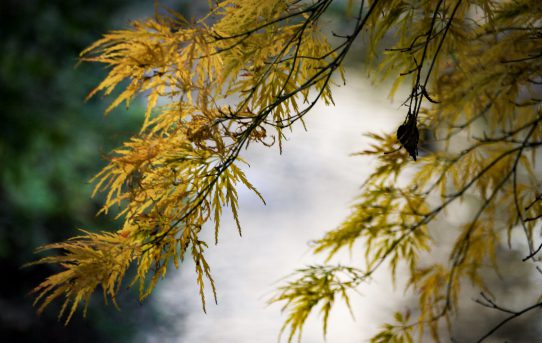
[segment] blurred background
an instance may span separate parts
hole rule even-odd
[[[144,103],[134,103],[129,111],[118,110],[105,118],[102,113],[109,101],[98,96],[84,103],[85,95],[106,75],[103,66],[90,64],[76,65],[79,52],[107,31],[127,27],[130,20],[153,15],[153,1],[149,0],[46,0],[1,0],[0,5],[0,271],[0,338],[8,342],[275,342],[284,318],[280,314],[280,305],[266,305],[280,278],[305,265],[323,262],[323,258],[311,256],[307,242],[320,237],[325,231],[335,227],[345,218],[360,186],[375,164],[371,159],[349,156],[368,147],[369,141],[362,133],[394,130],[404,119],[404,112],[387,98],[387,87],[375,88],[367,78],[359,45],[348,62],[347,86],[335,87],[335,107],[317,106],[307,118],[307,131],[297,125],[289,136],[282,155],[275,149],[253,146],[243,154],[252,167],[245,171],[267,201],[266,207],[250,192],[240,191],[240,214],[244,230],[242,239],[226,210],[218,246],[210,246],[208,257],[218,289],[218,306],[209,305],[207,315],[202,312],[192,265],[188,262],[177,271],[171,269],[168,277],[142,305],[138,303],[136,291],[125,290],[119,298],[120,311],[105,304],[99,294],[92,300],[86,319],[78,311],[68,327],[57,321],[58,303],[52,305],[38,318],[28,292],[53,271],[48,266],[20,267],[37,258],[33,249],[43,244],[64,240],[76,234],[78,228],[113,231],[117,226],[111,217],[94,215],[103,203],[101,198],[90,199],[92,186],[88,181],[105,163],[103,157],[128,137],[137,132],[141,123]],[[390,319],[393,312],[411,301],[409,296],[393,290],[389,279],[383,272],[352,298],[355,321],[341,304],[331,312],[327,342],[363,342],[372,336],[380,324]],[[199,16],[207,7],[207,1],[170,0],[163,3],[190,18]],[[303,342],[323,342],[320,318],[313,316],[305,328]],[[337,1],[329,13],[330,30],[349,23],[332,17],[344,15],[344,2]],[[342,261],[361,267],[361,257],[355,253],[341,255]]]

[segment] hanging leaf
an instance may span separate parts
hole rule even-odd
[[[416,161],[418,153],[419,130],[418,130],[416,121],[411,115],[407,121],[407,122],[399,126],[396,133],[397,137],[402,146],[406,149],[410,156]]]

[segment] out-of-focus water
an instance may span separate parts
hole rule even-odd
[[[186,263],[179,271],[171,270],[152,301],[173,329],[141,333],[141,342],[276,342],[284,318],[280,313],[280,305],[266,305],[280,278],[305,265],[323,262],[324,256],[312,256],[306,242],[321,237],[326,230],[336,227],[347,215],[360,186],[375,165],[370,158],[349,155],[367,148],[370,141],[363,133],[394,130],[403,119],[404,113],[387,99],[387,92],[375,90],[366,79],[352,79],[347,86],[334,89],[336,106],[319,105],[306,117],[307,131],[300,125],[295,125],[281,156],[275,147],[271,149],[254,145],[241,154],[252,166],[245,169],[249,179],[266,199],[268,205],[263,205],[255,195],[244,189],[240,190],[240,212],[244,235],[240,238],[233,221],[225,209],[218,245],[209,247],[207,254],[218,290],[218,306],[213,305],[211,292],[207,294],[207,314],[202,312],[192,264]],[[339,303],[331,313],[327,337],[327,342],[361,342],[372,336],[380,323],[389,320],[401,297],[393,292],[388,278],[382,275],[361,289],[361,294],[352,294],[354,321],[344,305]],[[309,320],[303,333],[303,342],[323,342],[321,319],[316,312]],[[340,263],[361,266],[361,260],[354,250],[351,261],[348,253],[341,255]],[[207,227],[206,242],[212,242],[212,227]]]

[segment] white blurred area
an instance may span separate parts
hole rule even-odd
[[[360,186],[376,164],[368,157],[350,156],[355,152],[367,149],[371,140],[362,133],[394,130],[403,120],[405,113],[387,98],[387,88],[377,89],[366,79],[350,77],[346,86],[334,87],[335,106],[318,105],[306,116],[307,132],[299,122],[290,133],[281,156],[277,147],[269,148],[253,145],[241,155],[251,164],[245,170],[249,179],[268,201],[266,206],[248,190],[240,188],[240,214],[244,237],[239,236],[227,208],[224,212],[218,245],[213,245],[213,227],[207,226],[204,239],[210,244],[207,255],[218,290],[218,306],[213,303],[211,290],[207,289],[207,315],[202,311],[192,263],[185,263],[180,270],[170,269],[168,276],[159,286],[152,302],[161,314],[162,319],[170,323],[167,329],[141,332],[140,342],[219,342],[223,343],[264,342],[277,342],[278,334],[285,317],[281,315],[279,304],[267,305],[267,301],[281,282],[281,278],[308,264],[323,263],[325,256],[312,256],[307,242],[321,237],[325,231],[336,227],[349,213],[349,208],[359,191]],[[360,294],[351,293],[354,320],[343,303],[338,301],[330,316],[326,342],[366,342],[383,322],[391,320],[393,310],[400,307],[403,292],[394,292],[385,270],[360,289]],[[321,319],[316,311],[309,319],[304,329],[302,342],[324,342]],[[358,245],[350,258],[347,251],[334,261],[363,268]],[[287,341],[287,331],[282,338],[283,343]]]

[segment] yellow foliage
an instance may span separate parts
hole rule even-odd
[[[287,282],[270,302],[282,302],[286,318],[282,331],[289,330],[288,341],[300,336],[307,317],[318,307],[322,315],[325,334],[331,308],[339,298],[349,304],[348,292],[358,287],[380,267],[388,266],[394,279],[400,265],[407,266],[408,288],[415,291],[419,301],[415,312],[397,312],[394,324],[385,324],[371,342],[411,342],[430,333],[433,340],[441,339],[443,326],[458,309],[462,283],[466,281],[488,293],[482,271],[498,267],[496,248],[517,229],[524,232],[529,249],[526,259],[535,259],[540,250],[535,242],[542,205],[535,159],[542,142],[540,24],[542,9],[538,0],[495,1],[485,0],[375,1],[348,1],[345,10],[352,15],[353,29],[332,45],[328,41],[320,20],[334,0],[227,0],[215,2],[206,17],[190,22],[175,12],[132,23],[132,28],[108,33],[81,53],[81,60],[106,64],[110,73],[89,95],[118,93],[105,112],[142,95],[147,101],[141,131],[110,154],[108,165],[96,175],[94,193],[105,192],[106,198],[101,213],[118,206],[122,229],[114,233],[89,233],[39,249],[61,249],[61,255],[43,258],[34,263],[56,264],[62,269],[35,288],[40,312],[56,298],[65,297],[61,317],[67,309],[67,323],[81,301],[86,304],[98,285],[113,302],[129,266],[136,264],[136,274],[130,285],[139,282],[140,299],[147,297],[172,261],[177,269],[188,255],[194,261],[202,304],[205,311],[205,284],[209,283],[216,301],[216,291],[200,234],[212,222],[217,243],[223,207],[229,207],[241,235],[238,207],[238,187],[242,184],[264,200],[239,167],[244,162],[240,154],[250,144],[281,145],[287,129],[306,115],[319,100],[332,104],[331,87],[335,73],[343,74],[342,65],[354,41],[365,34],[371,70],[375,79],[394,78],[391,95],[402,85],[412,89],[404,104],[405,120],[395,133],[367,134],[373,144],[360,154],[376,156],[379,163],[365,183],[350,216],[338,227],[314,242],[314,253],[326,253],[328,262],[342,249],[360,245],[365,254],[365,269],[335,265],[313,266],[298,270],[296,279]],[[471,219],[457,227],[447,263],[432,263],[423,257],[437,249],[433,230],[450,205],[469,197],[479,199]],[[405,186],[398,183],[399,177],[411,180]]]
[[[170,261],[178,268],[188,253],[194,261],[202,303],[205,311],[204,285],[208,279],[216,300],[216,290],[204,252],[207,245],[198,236],[206,223],[214,222],[216,243],[223,207],[229,207],[241,234],[237,190],[240,183],[263,199],[239,166],[243,161],[239,154],[242,148],[253,142],[270,146],[284,137],[282,131],[303,116],[319,97],[330,103],[329,77],[341,64],[328,66],[338,58],[319,29],[318,19],[330,2],[322,2],[307,7],[294,1],[275,0],[259,1],[222,1],[203,18],[191,23],[176,13],[133,22],[131,29],[109,32],[81,53],[82,61],[103,63],[111,69],[105,79],[89,93],[89,98],[99,92],[109,95],[117,88],[122,88],[107,109],[106,114],[123,102],[128,106],[139,94],[146,97],[145,119],[140,132],[110,154],[108,165],[95,176],[94,195],[99,192],[107,193],[101,212],[107,213],[114,207],[120,208],[117,218],[124,221],[123,229],[114,234],[88,233],[67,242],[44,246],[40,250],[61,249],[61,256],[41,258],[37,263],[59,264],[62,270],[45,281],[35,289],[41,302],[40,311],[57,297],[65,296],[65,306],[72,303],[67,322],[80,301],[86,302],[97,286],[101,286],[106,297],[115,298],[126,269],[133,263],[137,264],[136,276],[131,283],[139,282],[140,298],[148,296],[160,278],[165,276]],[[236,97],[240,99],[234,107],[225,103],[226,97]],[[158,102],[159,98],[168,100],[163,106]],[[270,126],[275,130],[275,135],[267,133]]]

